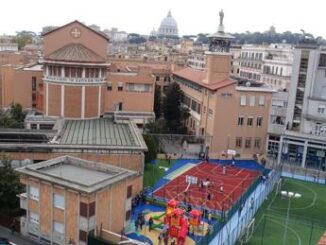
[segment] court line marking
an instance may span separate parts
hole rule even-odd
[[[235,190],[242,184],[243,184],[244,181],[247,180],[247,177],[250,175],[247,175],[243,180],[243,181],[242,181],[237,185],[235,186],[231,192],[227,195],[225,195],[229,197],[229,198],[232,202],[232,204],[235,204],[235,201],[231,199],[230,195],[232,195]],[[223,202],[226,197],[224,198],[223,198],[221,202]],[[240,193],[243,194],[243,191]]]
[[[302,243],[302,241],[299,234],[292,228],[288,225],[287,229],[288,228],[291,232],[292,231],[294,235],[295,235],[298,240],[298,245],[301,245]],[[284,227],[286,226],[282,223],[274,220],[272,219],[275,217],[268,215],[265,216],[272,218],[269,220],[271,221]]]
[[[291,207],[290,211],[291,210],[301,210],[310,208],[314,206],[317,200],[318,194],[312,189],[311,188],[304,185],[300,183],[295,183],[307,189],[313,193],[313,199],[311,203],[310,204],[303,207]],[[271,210],[284,210],[288,208],[275,207],[272,207],[272,204],[275,200],[277,196],[276,194],[269,206],[267,207]],[[285,178],[284,183],[286,180]]]

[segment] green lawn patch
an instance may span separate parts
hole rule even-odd
[[[170,165],[167,160],[159,159],[160,160],[156,160],[156,164],[146,163],[145,166],[143,182],[143,186],[146,187],[150,186],[152,187],[165,173],[166,172],[164,168],[168,169],[169,168],[175,164],[176,160],[171,160],[171,161]]]

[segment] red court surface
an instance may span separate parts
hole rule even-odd
[[[226,174],[223,174],[223,165],[219,164],[214,164],[203,162],[190,169],[184,173],[172,180],[170,182],[156,190],[153,194],[154,196],[164,198],[168,200],[173,198],[177,200],[190,203],[193,205],[200,205],[212,210],[226,211],[232,207],[232,206],[250,186],[261,174],[262,172],[237,168],[230,165],[226,166]],[[187,190],[188,184],[186,181],[186,175],[197,177],[198,179],[198,184],[191,184]],[[210,183],[209,187],[204,187],[200,186],[200,179],[204,181],[208,178]],[[219,191],[222,184],[223,185],[224,192]],[[211,196],[210,201],[208,198],[209,192]]]

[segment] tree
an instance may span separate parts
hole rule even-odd
[[[183,122],[188,118],[189,114],[184,111],[182,103],[184,97],[184,93],[183,92],[178,84],[174,82],[175,83],[171,83],[166,93],[166,95],[163,101],[163,110],[164,118],[166,122],[166,126],[170,133],[183,133],[185,132],[185,128]]]
[[[22,106],[20,105],[21,104],[15,103],[11,105],[10,112],[11,118],[16,121],[20,123],[24,122],[25,114],[23,111]]]
[[[154,160],[156,159],[157,155],[157,145],[153,136],[146,134],[144,134],[143,137],[147,146],[148,150],[149,151],[145,152],[145,163],[150,163]]]
[[[33,38],[37,35],[33,32],[29,31],[19,31],[21,32],[16,32],[16,38],[15,38],[18,45],[19,50],[20,50],[25,47],[26,44],[31,44],[33,42]]]
[[[13,103],[15,104],[12,104],[9,110],[0,112],[0,127],[9,128],[23,128],[24,124],[24,121],[26,114],[23,110],[21,105],[17,103]]]
[[[157,86],[155,87],[154,102],[154,111],[156,118],[157,119],[161,117],[161,91],[159,87]]]
[[[11,165],[11,161],[9,157],[7,155],[3,155],[2,157],[1,155],[0,172],[0,212],[5,214],[9,214],[10,215],[15,213],[20,209],[19,206],[19,198],[17,198],[17,195],[21,193],[23,189],[21,184],[20,183],[19,179],[19,175],[15,173],[15,172]]]

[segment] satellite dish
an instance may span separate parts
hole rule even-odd
[[[251,82],[249,81],[247,81],[245,85],[247,86],[245,87],[250,87],[251,86]]]

